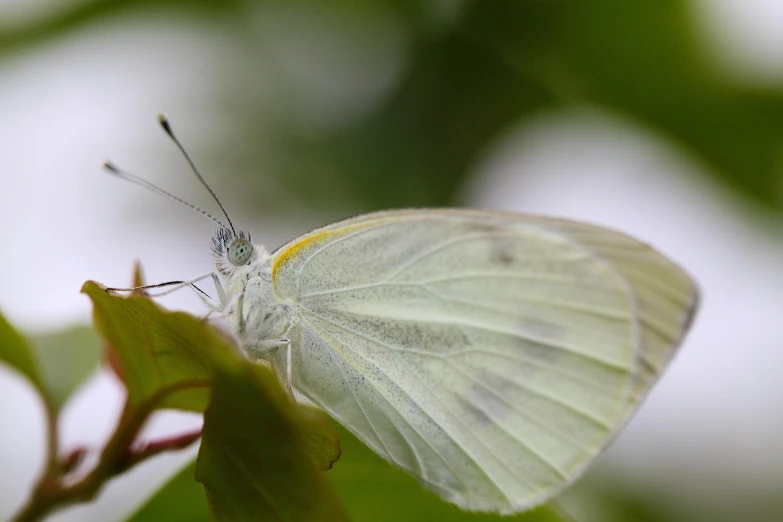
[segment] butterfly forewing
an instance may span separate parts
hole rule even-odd
[[[273,257],[273,288],[279,299],[293,302],[298,322],[291,330],[293,386],[335,417],[382,456],[411,473],[439,495],[468,509],[516,512],[542,501],[570,482],[600,452],[669,359],[680,338],[694,303],[694,288],[688,277],[654,251],[618,233],[568,222],[495,213],[432,210],[377,213],[322,228],[280,249]]]

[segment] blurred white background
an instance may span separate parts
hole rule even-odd
[[[551,112],[510,130],[488,149],[462,193],[464,205],[571,217],[617,228],[650,242],[686,268],[701,283],[704,304],[684,347],[635,419],[592,473],[616,475],[647,488],[706,498],[733,494],[738,487],[756,491],[781,487],[783,480],[783,328],[783,240],[781,220],[735,199],[702,171],[702,166],[670,143],[623,118],[597,109]],[[185,21],[154,17],[93,26],[90,31],[0,59],[0,221],[3,225],[0,309],[16,326],[28,331],[52,330],[90,320],[90,303],[78,290],[88,278],[113,286],[128,285],[133,261],[142,260],[148,282],[186,278],[211,271],[211,224],[187,210],[101,172],[100,163],[108,158],[214,213],[215,208],[155,121],[156,113],[165,112],[196,161],[213,132],[232,134],[233,122],[207,101],[222,79],[209,74],[219,64],[247,68],[241,50],[225,45],[226,33],[209,34]],[[754,83],[783,81],[783,3],[772,0],[694,1],[693,18],[699,36],[722,72]],[[21,379],[0,366],[0,419],[14,419],[0,427],[0,520],[8,517],[20,504],[42,462],[43,418],[35,396]],[[111,377],[99,372],[69,402],[62,424],[66,447],[85,443],[97,446],[111,429],[122,393]],[[130,510],[193,454],[193,450],[146,464],[107,488],[98,504],[57,514],[52,520],[119,520],[118,507]],[[370,102],[385,92],[405,65],[405,35],[389,30],[377,47],[354,57],[357,71],[380,55],[392,64],[385,77],[352,75],[349,95]],[[274,247],[315,225],[313,215],[302,218],[293,210],[267,220],[249,223],[235,210],[232,217],[254,233],[254,239]],[[338,110],[344,88],[329,70],[313,73],[335,93],[299,92],[315,131]],[[53,1],[0,0],[0,26],[9,26],[49,12],[58,5]],[[222,188],[211,164],[201,166],[230,211],[240,187]],[[154,430],[169,431],[199,422],[189,415],[161,415]],[[186,291],[166,298],[163,304],[201,313],[200,302]],[[259,69],[257,86],[277,88]],[[266,34],[264,43],[276,53],[274,35]],[[351,45],[319,51],[327,57]],[[306,25],[314,34],[331,29]],[[324,221],[345,216],[322,216]]]

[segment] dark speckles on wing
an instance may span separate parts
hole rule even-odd
[[[304,246],[276,266],[275,290],[283,299],[290,299],[298,315],[293,356],[295,385],[381,454],[412,473],[440,495],[475,510],[519,510],[565,484],[606,445],[619,421],[634,408],[628,392],[639,363],[638,326],[675,324],[675,333],[663,338],[661,349],[652,351],[662,367],[671,352],[672,335],[680,336],[682,312],[667,296],[688,302],[690,284],[658,261],[663,258],[629,238],[604,229],[538,218],[487,213],[432,210],[382,213],[331,226],[299,241]],[[649,346],[659,338],[653,328],[643,328]],[[636,386],[644,392],[657,372]],[[629,290],[642,294],[637,308]],[[636,313],[645,313],[640,324]]]
[[[490,263],[493,265],[497,265],[502,268],[507,268],[513,265],[516,259],[515,254],[514,243],[505,238],[496,238],[492,240],[492,244],[490,252]]]

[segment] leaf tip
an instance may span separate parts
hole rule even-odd
[[[80,292],[89,295],[91,295],[97,291],[106,291],[107,287],[98,282],[91,280],[87,280],[82,286]]]
[[[131,287],[135,288],[144,286],[145,284],[144,280],[145,280],[141,262],[135,259],[133,266],[133,270],[132,281]],[[137,290],[132,293],[135,295],[145,295],[145,292],[142,290]]]

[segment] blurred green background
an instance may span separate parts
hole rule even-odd
[[[119,400],[118,385],[96,367],[97,350],[74,325],[89,323],[89,305],[77,291],[86,278],[117,286],[128,282],[132,261],[141,259],[151,282],[185,278],[210,270],[210,223],[155,196],[101,174],[98,166],[106,157],[214,213],[215,207],[156,124],[155,115],[163,111],[239,225],[271,248],[324,223],[363,212],[392,207],[458,205],[562,215],[619,228],[654,244],[686,267],[702,285],[706,302],[691,337],[636,419],[597,466],[563,498],[563,505],[581,521],[783,521],[783,333],[778,325],[783,309],[783,35],[783,6],[772,0],[617,1],[495,0],[367,1],[0,0],[0,215],[4,236],[0,309],[35,340],[60,371],[64,390],[90,374],[67,403],[62,426],[67,445],[99,443],[111,427]],[[0,369],[0,519],[11,515],[36,472],[43,442],[40,407],[20,379]],[[191,451],[146,465],[111,486],[96,505],[55,515],[52,520],[123,520],[190,458]],[[133,520],[199,520],[195,503],[160,500]],[[160,417],[149,433],[177,431],[199,419],[175,415]],[[185,294],[162,301],[199,313],[198,301]]]

